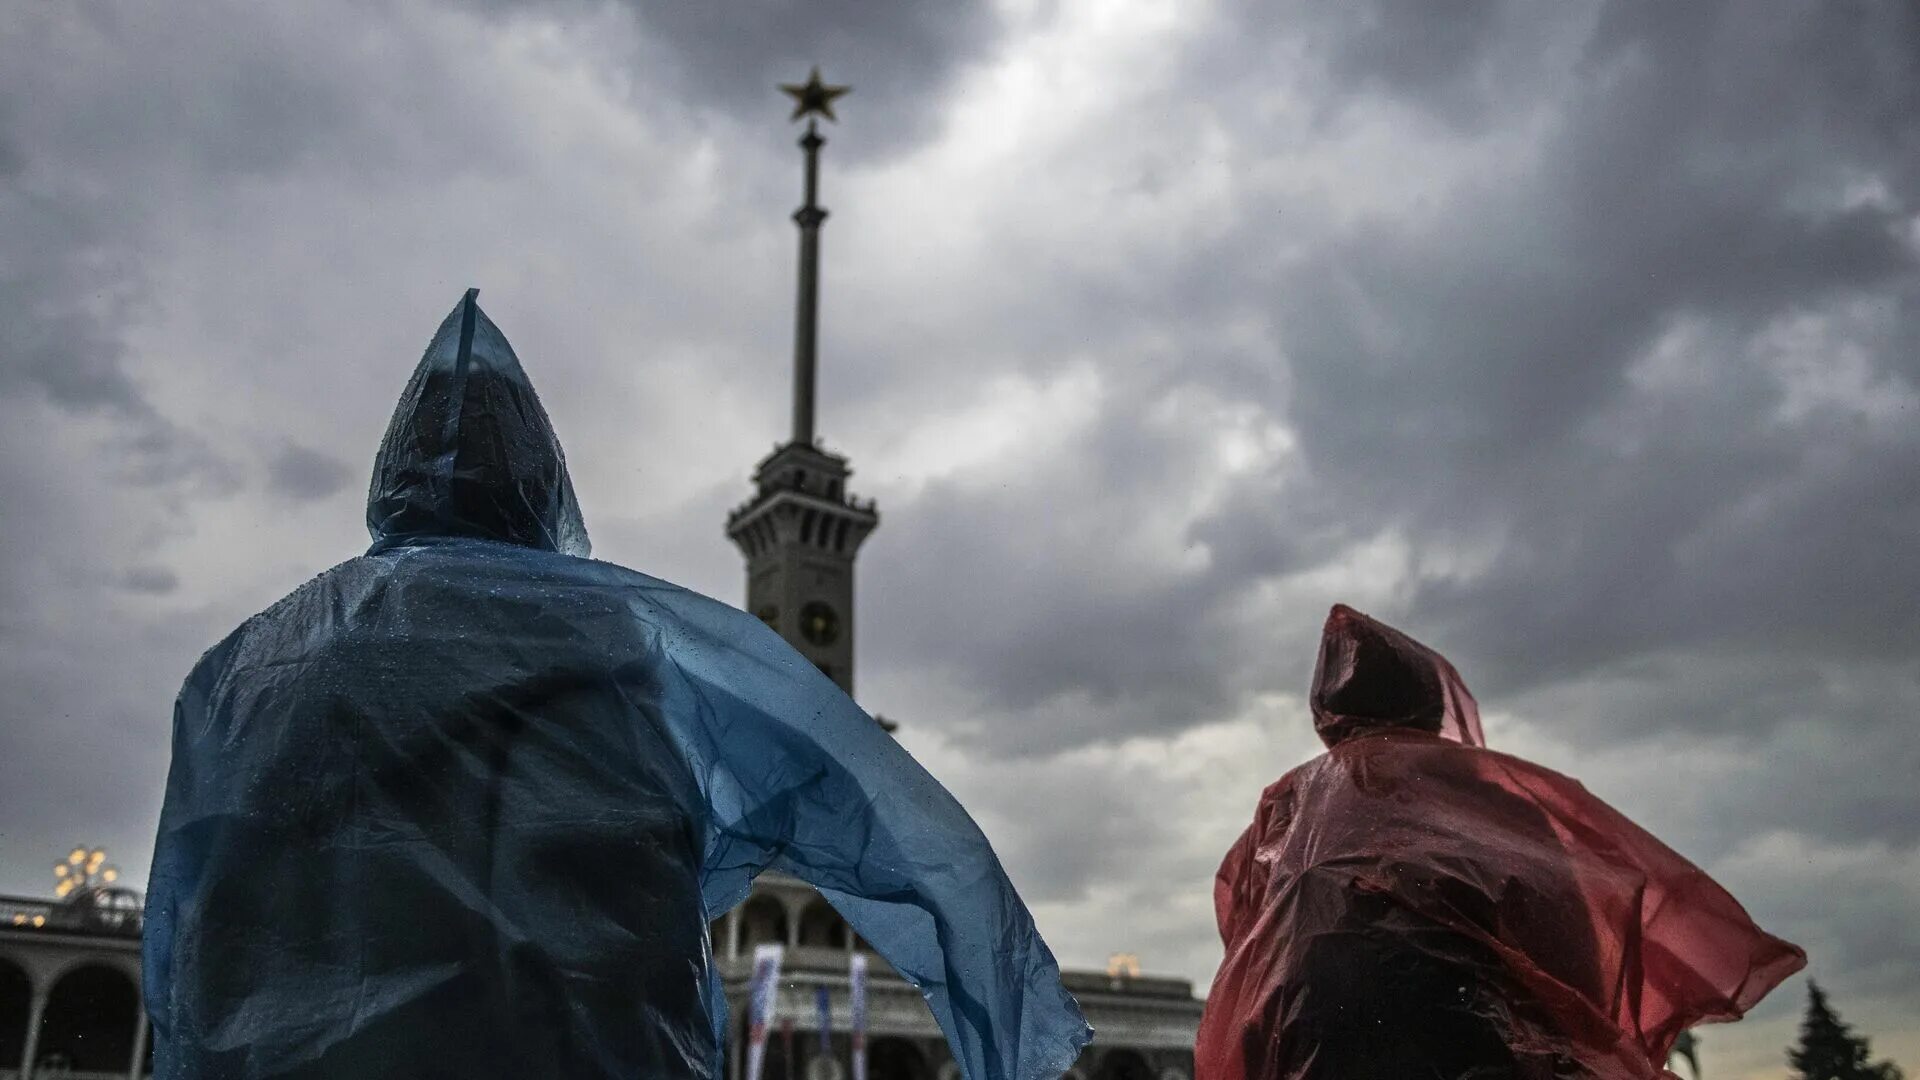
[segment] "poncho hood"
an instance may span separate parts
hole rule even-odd
[[[1472,746],[1485,745],[1476,703],[1456,670],[1442,655],[1398,630],[1343,604],[1334,604],[1326,620],[1309,700],[1316,730],[1329,748],[1357,735],[1395,729],[1435,732],[1450,740]]]
[[[591,549],[557,436],[510,344],[477,304],[477,289],[470,289],[438,328],[400,397],[374,465],[366,518],[375,552],[437,538],[481,538],[584,557]]]

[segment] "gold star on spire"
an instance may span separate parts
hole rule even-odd
[[[782,84],[779,88],[794,99],[796,104],[790,119],[795,122],[805,116],[816,113],[832,121],[837,121],[832,108],[832,100],[851,91],[849,86],[833,86],[822,84],[819,68],[815,65],[806,84]]]

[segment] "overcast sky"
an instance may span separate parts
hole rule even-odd
[[[1399,625],[1451,655],[1483,703],[1493,744],[1572,773],[1721,878],[1768,928],[1802,944],[1844,1018],[1920,1069],[1920,559],[1920,20],[1909,3],[1274,3],[1228,0],[659,3],[0,3],[0,892],[44,894],[68,845],[99,842],[143,880],[165,768],[172,694],[201,649],[309,576],[364,549],[364,482],[392,404],[435,326],[469,285],[517,348],[563,438],[598,555],[737,602],[744,582],[721,521],[787,423],[799,157],[776,84],[822,73],[852,86],[826,151],[820,431],[883,515],[860,560],[859,695],[976,812],[1065,962],[1094,967],[1120,949],[1204,987],[1218,958],[1209,879],[1267,782],[1317,751],[1302,701],[1325,608],[1339,599]],[[1704,1033],[1710,1076],[1779,1078],[1806,991],[1795,978],[1743,1024]]]

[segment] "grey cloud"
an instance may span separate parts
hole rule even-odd
[[[19,372],[57,405],[77,411],[106,408],[130,415],[148,416],[152,411],[122,365],[121,347],[95,320],[78,312],[32,317],[41,300],[24,288],[0,290],[0,308],[16,314],[11,324],[15,332],[14,354]]]
[[[641,54],[632,61],[647,68],[650,82],[662,81],[677,91],[673,103],[720,111],[764,128],[788,100],[774,89],[777,84],[804,82],[811,67],[818,64],[826,81],[853,85],[854,91],[835,111],[858,118],[859,136],[835,148],[850,161],[893,152],[932,136],[941,121],[940,109],[954,79],[966,65],[992,53],[1004,30],[991,4],[973,0],[912,0],[878,5],[857,0],[764,0],[749,6],[708,4],[692,0],[621,0],[633,12],[641,30]],[[501,11],[536,11],[565,20],[568,7],[537,7],[514,0],[481,0],[480,8]],[[636,108],[654,108],[655,100],[636,100]]]
[[[171,593],[178,589],[180,582],[177,574],[165,566],[149,565],[130,568],[121,577],[122,586],[132,592],[151,595],[163,595]]]
[[[324,498],[344,489],[353,471],[344,463],[331,456],[301,445],[289,443],[273,456],[267,465],[271,490],[282,497],[302,501]]]
[[[1898,491],[1917,454],[1912,437],[1829,423],[1775,424],[1782,388],[1745,358],[1758,333],[1778,318],[1859,299],[1883,305],[1896,326],[1916,294],[1914,251],[1899,231],[1920,192],[1892,186],[1889,205],[1838,206],[1832,184],[1851,171],[1895,183],[1910,171],[1897,146],[1850,138],[1847,113],[1911,95],[1911,81],[1869,85],[1878,97],[1821,99],[1821,70],[1780,64],[1802,26],[1782,27],[1766,53],[1735,59],[1697,51],[1724,39],[1700,27],[1663,29],[1652,43],[1608,24],[1538,170],[1511,187],[1477,187],[1418,222],[1377,221],[1336,237],[1278,281],[1277,325],[1294,374],[1291,415],[1316,482],[1328,492],[1296,528],[1407,529],[1415,541],[1498,543],[1490,574],[1428,585],[1413,609],[1482,656],[1495,690],[1555,679],[1624,657],[1732,631],[1811,648],[1886,641],[1885,627],[1913,625],[1882,598],[1912,593],[1913,571],[1889,555],[1915,534],[1914,509]],[[1807,144],[1764,173],[1733,166],[1759,155],[1784,156],[1767,131],[1750,127],[1737,96],[1748,84],[1796,80],[1838,132],[1832,145]],[[1695,390],[1636,395],[1626,373],[1684,319],[1698,321],[1711,378]],[[1898,336],[1868,331],[1830,344],[1863,348],[1880,375],[1912,371]],[[1698,86],[1701,67],[1742,72],[1736,86]]]
[[[1510,92],[1515,83],[1541,77],[1538,67],[1552,52],[1541,47],[1560,19],[1532,5],[1490,0],[1440,6],[1409,0],[1376,0],[1370,3],[1313,11],[1306,25],[1315,45],[1323,51],[1326,83],[1356,91],[1378,91],[1461,128],[1476,128],[1517,103]]]
[[[114,419],[106,444],[120,459],[121,479],[136,485],[170,485],[222,495],[235,489],[238,471],[206,440],[159,411],[137,377],[126,333],[152,287],[140,271],[153,229],[151,201],[179,175],[169,156],[198,150],[221,169],[219,146],[247,146],[251,154],[312,126],[270,107],[289,80],[298,80],[264,56],[249,56],[234,36],[206,30],[196,19],[90,9],[62,12],[40,7],[8,16],[16,32],[0,70],[0,101],[60,100],[60,110],[10,111],[0,135],[15,167],[0,171],[0,320],[9,337],[0,355],[0,386],[28,387],[61,409]],[[224,94],[171,94],[156,90],[182,81],[178,60],[190,41],[227,54],[207,62],[201,77],[227,81]],[[96,62],[109,62],[120,78],[97,78]]]
[[[5,126],[0,126],[0,181],[7,180],[24,169],[26,161],[24,153],[13,142]],[[0,115],[0,124],[4,124],[4,115]]]
[[[246,20],[215,6],[169,11],[29,4],[4,6],[0,55],[0,405],[6,411],[5,462],[0,468],[1,593],[10,611],[0,622],[0,681],[18,708],[7,717],[0,814],[7,822],[5,892],[40,887],[39,856],[79,840],[107,844],[131,881],[140,879],[164,766],[168,701],[193,656],[244,614],[244,597],[182,603],[181,573],[153,549],[194,530],[205,500],[235,493],[241,473],[221,441],[228,433],[200,429],[201,415],[173,415],[166,385],[181,373],[133,331],[178,297],[152,275],[167,233],[235,194],[236,177],[281,169],[327,132],[326,112],[308,93],[330,70],[328,58],[309,51],[297,27]],[[346,101],[356,88],[336,80],[331,101]],[[354,155],[363,176],[379,156]]]
[[[1024,889],[1072,914],[1116,891],[1157,912],[1204,883],[1228,836],[1189,836],[1194,792],[1090,773],[1075,752],[1245,714],[1253,694],[1302,695],[1325,602],[1352,600],[1449,652],[1487,705],[1532,722],[1548,755],[1620,757],[1617,802],[1706,862],[1776,831],[1835,849],[1915,842],[1906,723],[1920,699],[1912,658],[1917,441],[1911,418],[1842,396],[1799,403],[1768,342],[1786,318],[1805,317],[1815,380],[1855,365],[1868,397],[1914,381],[1920,338],[1911,218],[1917,208],[1913,13],[1893,5],[1823,9],[1482,4],[1454,11],[1384,2],[1273,12],[1242,4],[1162,93],[1218,125],[1234,166],[1222,229],[1133,250],[1010,236],[995,241],[1002,281],[963,282],[904,315],[828,293],[826,431],[855,442],[874,413],[943,415],[967,383],[997,373],[1045,380],[1078,357],[1098,357],[1103,396],[1082,430],[1023,432],[1028,458],[929,480],[857,452],[861,494],[881,494],[885,523],[861,560],[862,677],[908,725],[946,725],[974,763],[1026,781],[977,788]],[[662,238],[584,195],[570,213],[608,222],[606,244],[538,250],[546,188],[568,171],[523,171],[526,140],[430,42],[449,9],[206,7],[183,13],[39,5],[0,56],[0,409],[67,442],[105,428],[102,462],[39,462],[40,440],[5,432],[0,678],[16,700],[45,701],[49,719],[10,725],[0,789],[20,850],[68,843],[81,824],[135,851],[164,765],[165,702],[195,652],[331,556],[271,544],[272,494],[324,499],[362,470],[410,359],[374,378],[336,353],[338,386],[369,401],[327,413],[363,446],[313,430],[272,432],[264,484],[241,490],[232,447],[258,444],[251,421],[171,414],[176,364],[198,379],[254,369],[277,330],[313,331],[315,299],[288,288],[285,323],[187,322],[223,354],[203,367],[126,337],[122,318],[188,302],[166,275],[206,268],[166,246],[172,230],[219,245],[228,210],[302,182],[393,221],[423,189],[463,205],[516,207],[503,229],[528,252],[511,301],[541,312],[509,326],[596,492],[582,492],[602,550],[734,600],[740,566],[718,529],[764,439],[717,463],[657,435],[719,381],[729,402],[784,398],[789,295],[732,260],[790,258],[791,157],[740,153],[746,126],[788,156],[774,83],[822,72],[856,87],[835,152],[894,155],[938,134],[963,71],[1017,43],[986,6],[773,7],[736,23],[737,9],[636,4],[629,110],[721,136],[722,184],[701,211],[719,223],[766,212],[779,245],[744,239],[716,257],[699,229]],[[487,246],[468,234],[401,250],[373,226],[338,243],[338,279],[314,285],[376,325],[331,339],[413,353]],[[1197,511],[1182,500],[1217,471],[1206,423],[1150,423],[1156,405],[1193,388],[1288,424],[1298,452],[1233,478]],[[1353,212],[1314,155],[1366,124],[1440,150],[1431,188]],[[1186,197],[1197,145],[1155,114],[1099,137],[1143,144],[1085,182],[1151,209]],[[1784,847],[1729,871],[1756,914],[1887,925],[1871,905],[1822,914]],[[138,744],[55,818],[44,810],[45,775],[76,776],[75,738]],[[1378,584],[1345,561],[1382,536],[1405,542],[1417,575],[1376,605],[1352,594]],[[661,349],[708,357],[717,338],[734,358],[765,341],[765,365],[670,369],[670,395],[627,375]],[[458,22],[486,43],[589,16],[585,7],[497,4],[500,19]],[[250,258],[280,260],[336,227],[289,209],[264,236],[224,235]],[[1848,933],[1826,961],[1909,995]],[[571,286],[634,274],[635,251],[672,268],[626,297]],[[1702,759],[1699,785],[1633,781],[1691,750]],[[562,35],[539,46],[598,76],[607,58]],[[1209,940],[1203,913],[1172,939],[1202,976]],[[196,552],[163,549],[194,529],[221,542],[218,567]],[[250,385],[263,424],[310,403],[279,399]],[[571,304],[628,336],[570,333]],[[1215,327],[1244,319],[1264,333],[1222,344]],[[1244,107],[1275,87],[1299,100],[1277,110]],[[71,657],[125,659],[100,681]],[[98,471],[123,480],[109,500],[85,484]],[[296,342],[272,370],[317,360]],[[741,196],[781,185],[773,210]],[[384,259],[393,280],[354,281]]]
[[[1239,582],[1216,572],[1168,567],[1161,551],[1140,546],[1146,529],[1178,532],[1179,502],[1169,497],[1207,467],[1203,431],[1148,435],[1137,426],[1141,412],[1166,387],[1150,384],[1116,386],[1111,410],[1094,427],[1053,454],[1044,465],[1003,485],[931,484],[909,504],[885,506],[887,532],[863,556],[869,625],[884,627],[892,664],[951,673],[1004,719],[991,724],[979,745],[989,752],[1025,753],[1149,731],[1170,731],[1222,715],[1246,688],[1251,658],[1222,604]]]

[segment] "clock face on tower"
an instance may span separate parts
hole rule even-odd
[[[837,641],[840,631],[838,615],[830,605],[820,601],[812,601],[803,606],[800,612],[800,631],[806,641],[814,645],[824,647]]]

